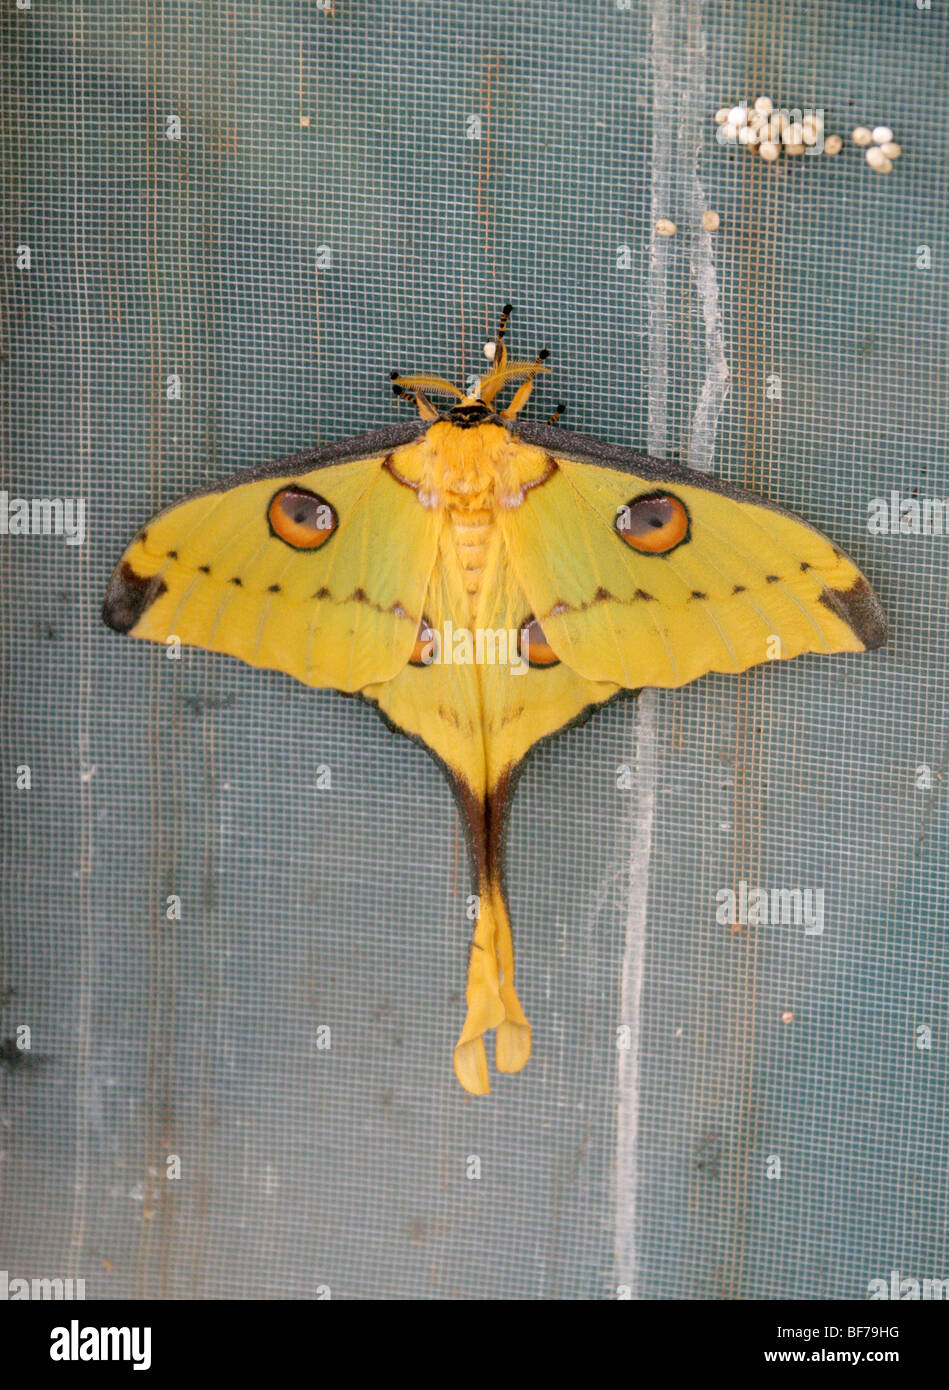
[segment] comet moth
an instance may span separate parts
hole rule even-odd
[[[858,568],[821,533],[786,510],[722,480],[561,428],[518,419],[548,355],[512,360],[504,339],[511,306],[504,307],[490,365],[471,394],[436,376],[391,374],[395,393],[416,403],[419,418],[228,476],[157,514],[132,540],[111,578],[104,605],[105,623],[120,632],[162,643],[169,637],[291,674],[303,683],[362,696],[395,728],[427,746],[454,788],[469,843],[479,906],[469,958],[466,1015],[454,1052],[454,1071],[464,1089],[479,1096],[490,1090],[485,1036],[494,1031],[496,1069],[517,1073],[531,1055],[531,1029],[515,987],[514,957],[502,859],[507,814],[518,770],[532,747],[625,691],[683,685],[708,672],[740,672],[776,656],[863,651],[884,644],[887,629],[881,605]],[[498,399],[510,384],[516,387],[506,407]],[[440,414],[432,397],[452,402]]]

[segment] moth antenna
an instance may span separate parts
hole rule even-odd
[[[503,370],[504,381],[512,380],[518,377],[524,377],[536,370],[550,370],[545,368],[536,366],[536,359],[513,359],[509,358]]]
[[[529,369],[528,374],[515,393],[507,407],[499,413],[500,418],[507,419],[513,419],[525,405],[531,394],[536,374],[543,368],[543,364],[549,356],[549,350],[545,348],[541,351]]]
[[[493,360],[494,368],[504,367],[507,359],[507,352],[504,340],[508,322],[513,309],[512,303],[506,303],[502,308],[498,331],[494,342],[495,350]]]
[[[410,401],[416,405],[422,418],[428,420],[434,420],[439,418],[439,413],[432,403],[421,390],[409,390],[397,380],[399,373],[394,370],[390,374],[390,378],[393,382],[393,393],[397,398]]]
[[[503,369],[491,372],[481,378],[481,400],[489,405],[510,382],[519,381],[540,372],[547,372],[551,370],[545,365],[538,366],[534,360],[527,362],[510,362]]]
[[[547,425],[554,425],[563,415],[566,409],[566,405],[562,402],[557,404],[557,406],[552,414],[548,418],[546,422]]]
[[[390,373],[394,393],[403,398],[414,400],[423,419],[432,420],[440,418],[439,413],[426,394],[425,387],[437,394],[455,397],[462,400],[462,393],[457,387],[441,378],[425,375],[402,376],[399,372],[393,369]]]

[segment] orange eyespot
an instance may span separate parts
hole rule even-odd
[[[424,616],[419,625],[417,636],[410,657],[410,664],[414,666],[427,666],[433,664],[438,659],[438,634]]]
[[[667,554],[689,539],[689,515],[683,503],[673,495],[661,492],[654,492],[632,499],[618,509],[614,525],[621,539],[633,549],[647,554]]]
[[[267,514],[272,533],[294,549],[315,549],[325,544],[333,534],[338,524],[338,517],[334,508],[326,499],[304,488],[294,486],[282,489],[275,494],[270,503]]]
[[[559,659],[548,644],[544,631],[537,619],[531,615],[520,624],[519,648],[522,658],[526,657],[530,666],[544,668],[559,664]]]

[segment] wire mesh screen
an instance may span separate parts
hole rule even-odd
[[[911,3],[727,3],[348,0],[76,3],[4,6],[7,331],[2,485],[9,498],[85,499],[85,535],[2,535],[4,940],[0,1265],[12,1275],[84,1278],[87,1297],[866,1297],[874,1279],[947,1277],[946,535],[871,527],[874,502],[947,498],[946,163],[927,141],[945,114],[946,9]],[[531,1064],[475,1101],[451,1074],[468,954],[468,860],[456,805],[437,766],[360,703],[190,648],[180,660],[105,630],[98,610],[121,547],[157,508],[230,471],[403,418],[385,380],[391,366],[470,377],[507,299],[519,356],[549,345],[554,368],[530,406],[539,419],[564,399],[567,426],[716,472],[801,513],[855,558],[883,599],[892,633],[883,652],[774,664],[616,703],[535,752],[515,799],[507,863],[521,995],[535,1030]],[[715,111],[766,94],[780,107],[822,110],[843,151],[766,160],[716,136]],[[732,926],[721,904],[756,887],[811,893],[809,920]],[[904,150],[886,176],[873,171],[849,132],[886,124]]]

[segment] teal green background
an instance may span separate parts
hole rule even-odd
[[[946,365],[946,7],[898,3],[699,4],[505,3],[119,3],[4,7],[5,330],[2,486],[13,495],[86,497],[88,541],[2,537],[4,905],[2,1039],[29,1024],[34,1051],[0,1066],[3,1154],[0,1265],[17,1275],[79,1275],[97,1297],[489,1297],[864,1298],[874,1277],[947,1277],[947,537],[872,537],[866,508],[879,495],[948,497]],[[452,797],[435,764],[355,702],[194,650],[180,664],[104,629],[98,609],[114,560],[149,513],[220,474],[403,418],[386,385],[390,367],[473,374],[506,298],[517,352],[550,346],[554,370],[530,403],[536,419],[564,399],[571,428],[698,463],[800,512],[855,558],[881,595],[893,632],[884,652],[783,664],[613,706],[535,754],[517,792],[508,862],[521,996],[535,1030],[530,1067],[474,1102],[451,1074],[468,950],[466,853]],[[885,121],[905,150],[890,176],[875,176],[848,140],[841,155],[763,163],[715,143],[714,109],[760,94],[825,111],[828,132]],[[738,883],[825,888],[826,930],[720,928],[715,893]],[[647,770],[635,762],[646,726],[656,758],[640,1014],[631,1016],[620,989]],[[712,439],[694,423],[711,365],[704,313],[718,302],[729,380]],[[618,1071],[617,1029],[638,1034],[638,1104]],[[706,205],[722,218],[709,244],[697,224]],[[652,237],[657,214],[677,221],[671,242]],[[164,919],[168,894],[182,897],[182,925]],[[635,767],[632,793],[615,787],[621,766]],[[14,790],[21,764],[32,768],[32,790]]]

